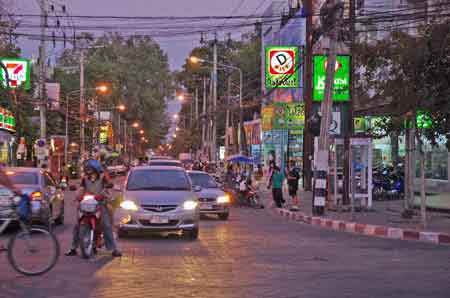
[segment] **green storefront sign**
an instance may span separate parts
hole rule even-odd
[[[16,130],[16,120],[12,113],[8,110],[3,108],[0,108],[0,129],[3,129],[11,132],[15,132]]]
[[[297,47],[287,46],[269,46],[265,48],[265,86],[267,89],[278,88],[299,88],[299,55]]]
[[[281,129],[300,130],[304,130],[305,118],[305,109],[303,103],[274,103],[274,118],[273,129]]]
[[[334,80],[333,97],[333,101],[348,101],[350,98],[350,56],[339,55],[337,58],[336,63]],[[324,100],[325,90],[327,57],[323,55],[315,55],[313,59],[313,101],[320,101]]]

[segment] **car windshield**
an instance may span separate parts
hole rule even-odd
[[[166,170],[147,169],[143,170],[133,170],[128,179],[127,190],[133,191],[144,190],[183,190],[188,191],[192,188],[184,171],[178,170]]]
[[[13,184],[33,185],[39,184],[38,183],[38,176],[36,173],[26,172],[22,172],[6,171],[7,175]]]
[[[200,186],[203,188],[218,188],[218,186],[217,184],[212,177],[206,174],[194,173],[189,173],[189,177],[191,178],[192,184],[196,186]]]

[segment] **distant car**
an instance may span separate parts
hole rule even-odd
[[[4,170],[13,184],[17,186],[23,193],[28,195],[31,199],[31,205],[32,211],[31,220],[38,223],[50,226],[54,222],[60,224],[64,224],[64,195],[51,175],[41,169],[37,168],[18,167],[16,168],[5,168]],[[11,205],[10,198],[13,194],[10,190],[0,185],[0,221],[6,220],[12,215],[13,211]]]
[[[200,214],[211,214],[218,215],[221,220],[227,220],[229,216],[230,208],[230,202],[231,198],[219,187],[219,185],[212,176],[205,172],[199,171],[187,171],[193,185],[201,187],[201,191],[198,194],[200,205]]]
[[[152,231],[161,232],[182,231],[185,236],[192,239],[197,239],[199,230],[199,209],[197,196],[186,172],[183,168],[168,166],[139,166],[131,169],[129,174],[126,180],[124,189],[122,190],[123,200],[115,213],[115,221],[117,224],[119,236],[123,236],[130,231]]]
[[[128,166],[127,166],[124,164],[116,164],[118,165],[113,165],[107,166],[107,169],[108,173],[114,176],[121,175],[125,175],[128,171]]]
[[[169,156],[153,156],[149,159],[152,160],[172,160],[173,158]]]
[[[180,167],[184,167],[183,163],[177,160],[150,160],[149,162],[149,166],[167,166]]]

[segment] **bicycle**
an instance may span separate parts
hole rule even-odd
[[[24,214],[20,214],[19,207],[23,200],[30,200],[27,196],[16,196],[10,198],[9,204],[5,204],[5,201],[2,201],[2,211],[10,212],[8,216],[0,226],[0,236],[12,222],[17,221],[20,227],[20,231],[11,236],[6,247],[0,247],[0,252],[7,252],[10,265],[18,272],[24,275],[31,276],[41,275],[52,269],[56,264],[60,254],[60,250],[59,243],[55,236],[44,227],[35,226],[31,226],[27,224]],[[28,213],[31,212],[28,204]]]

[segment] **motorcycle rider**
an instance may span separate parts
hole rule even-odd
[[[98,160],[92,159],[85,162],[84,172],[84,176],[81,181],[79,196],[80,199],[86,192],[96,195],[105,195],[106,185],[109,185],[109,179],[104,173],[103,168]],[[112,257],[119,257],[123,255],[118,248],[113,235],[112,226],[112,216],[106,204],[100,204],[101,216],[101,223],[106,247],[108,250],[112,250]],[[64,255],[69,256],[73,256],[78,254],[76,249],[79,245],[79,226],[77,222],[74,228],[73,233],[72,245],[70,250]]]

